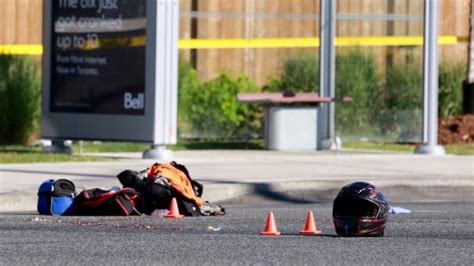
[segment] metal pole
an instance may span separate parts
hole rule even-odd
[[[336,22],[336,1],[330,0],[320,0],[321,13],[320,18],[320,93],[322,97],[326,97],[335,98],[335,52],[334,45]],[[334,128],[335,122],[335,102],[322,104],[319,119],[318,149],[329,148],[327,149],[332,149],[336,148],[334,141],[335,132]]]
[[[439,16],[439,0],[425,0],[424,5],[424,90],[423,115],[423,140],[424,144],[418,147],[415,152],[418,154],[445,155],[445,149],[441,146],[437,145],[438,129],[437,125],[438,117],[438,38]]]
[[[177,101],[178,52],[179,12],[179,0],[148,0],[147,3],[147,64],[146,75],[148,84],[155,90],[154,98],[155,109],[154,134],[153,143],[150,149],[143,152],[142,158],[147,159],[170,160],[174,158],[174,153],[170,150],[166,148],[166,144],[176,144]]]

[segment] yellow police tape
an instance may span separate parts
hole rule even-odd
[[[0,44],[0,55],[2,54],[23,55],[41,55],[43,51],[42,45],[38,44],[4,44]]]
[[[313,47],[318,47],[320,43],[318,38],[261,38],[257,39],[185,39],[179,40],[178,45],[179,49],[215,49],[238,48],[280,48]],[[339,47],[356,46],[418,46],[423,44],[423,36],[389,36],[385,37],[337,37],[334,44]],[[43,51],[41,44],[0,44],[0,54],[31,55],[41,55]],[[468,42],[468,37],[458,36],[439,36],[439,45],[450,45]],[[130,43],[134,46],[141,46],[145,44],[144,36],[131,37]]]
[[[184,49],[237,48],[280,48],[303,47],[318,47],[320,43],[319,38],[267,38],[263,39],[194,39],[179,40],[179,48]],[[348,46],[417,46],[423,44],[423,36],[413,36],[399,37],[391,36],[389,37],[337,37],[335,40],[335,45],[339,47]],[[447,36],[439,36],[439,45],[449,45],[467,42],[467,37]]]

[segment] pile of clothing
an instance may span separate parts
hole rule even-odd
[[[67,179],[47,180],[40,185],[38,195],[38,213],[48,215],[96,215],[100,216],[111,215],[150,215],[156,210],[168,209],[173,198],[176,200],[180,213],[186,216],[216,216],[225,214],[225,210],[222,206],[203,201],[201,197],[203,193],[203,185],[192,179],[186,167],[173,161],[165,164],[156,163],[142,171],[124,170],[116,176],[122,185],[122,188],[117,187],[107,190],[96,188],[84,190],[77,194],[74,183]]]

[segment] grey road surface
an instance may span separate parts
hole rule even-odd
[[[183,218],[179,220],[150,217],[62,217],[40,216],[33,214],[12,214],[0,216],[0,263],[8,265],[15,264],[86,264],[90,265],[113,264],[183,264],[187,265],[268,264],[298,265],[302,264],[387,265],[474,265],[474,208],[472,202],[397,203],[401,206],[411,210],[411,214],[391,215],[385,237],[379,238],[342,238],[335,235],[331,220],[331,202],[304,204],[273,201],[265,204],[241,205],[227,205],[227,215],[220,217]],[[297,234],[304,226],[306,215],[310,209],[315,213],[318,227],[324,234],[319,236],[301,236]],[[264,229],[267,211],[273,211],[281,237],[261,237],[258,233]]]
[[[108,162],[14,164],[0,164],[0,264],[85,264],[89,265],[116,264],[208,264],[217,265],[240,264],[314,264],[377,265],[381,264],[474,265],[474,188],[474,156],[421,156],[417,155],[372,153],[365,154],[348,152],[334,153],[303,153],[260,151],[176,151],[176,160],[186,165],[194,178],[204,184],[204,199],[224,204],[228,211],[224,217],[203,217],[178,220],[150,217],[56,217],[35,215],[38,185],[48,178],[66,178],[74,181],[78,189],[100,187],[108,188],[119,184],[116,175],[124,169],[141,170],[151,165],[154,161],[141,160],[138,154],[113,154],[118,159]],[[334,233],[331,217],[331,203],[337,192],[343,185],[358,180],[365,180],[383,188],[391,202],[412,210],[412,214],[391,216],[385,238],[339,238]],[[297,233],[302,230],[308,210],[315,212],[318,225],[324,234],[320,236],[301,236]],[[277,237],[265,237],[257,234],[264,229],[266,216],[272,210],[282,235]]]

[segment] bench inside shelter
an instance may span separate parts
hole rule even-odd
[[[237,97],[240,102],[250,104],[259,104],[265,107],[265,127],[264,134],[266,147],[271,150],[314,150],[318,149],[318,113],[322,103],[328,103],[335,100],[327,97],[320,97],[318,93],[293,93],[267,92],[265,93],[239,93]]]

